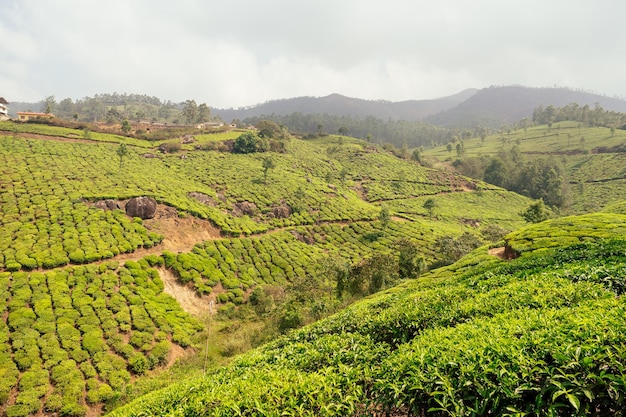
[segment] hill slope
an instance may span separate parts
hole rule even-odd
[[[473,89],[468,89],[454,95],[437,99],[425,100],[413,100],[397,102],[366,100],[348,97],[337,94],[333,94],[323,97],[303,97],[270,101],[265,103],[240,109],[212,109],[212,112],[226,121],[256,117],[264,115],[286,115],[296,112],[306,114],[327,114],[335,116],[351,116],[363,118],[370,116],[386,119],[414,121],[453,107],[466,99],[477,91]]]
[[[483,178],[485,168],[493,158],[506,161],[507,171],[504,175],[510,182],[516,173],[530,166],[536,161],[547,161],[558,166],[564,175],[564,189],[567,193],[567,201],[563,208],[569,212],[580,214],[599,210],[612,203],[621,201],[626,193],[626,130],[603,127],[587,127],[584,123],[575,121],[554,122],[551,126],[541,125],[511,130],[488,136],[483,139],[475,138],[464,140],[462,144],[462,155],[447,149],[445,145],[426,150],[425,155],[435,156],[442,161],[453,157],[458,158],[461,173],[465,167],[473,167],[472,177]]]
[[[244,414],[332,416],[382,413],[443,416],[448,415],[586,415],[590,413],[622,415],[624,404],[622,393],[626,384],[622,364],[626,357],[626,304],[620,295],[624,292],[626,240],[621,239],[626,228],[626,215],[604,213],[539,224],[510,236],[508,244],[518,248],[520,241],[534,241],[517,260],[502,261],[488,255],[485,246],[450,267],[434,271],[429,277],[411,281],[360,302],[339,313],[240,357],[230,366],[201,378],[181,383],[142,398],[110,415],[239,415]],[[577,243],[551,237],[557,235],[576,236]]]
[[[480,90],[475,94],[455,107],[427,117],[423,120],[437,125],[454,128],[473,128],[479,126],[498,128],[502,125],[507,125],[532,116],[533,110],[538,107],[551,105],[559,107],[572,103],[578,103],[580,107],[588,106],[593,109],[597,104],[607,110],[622,112],[626,112],[626,101],[619,99],[563,88],[533,88],[516,86],[508,87],[492,87]]]
[[[202,322],[213,305],[227,321],[240,309],[251,313],[231,326],[245,327],[244,319],[255,320],[264,339],[334,311],[343,304],[334,295],[338,282],[320,272],[319,262],[330,258],[355,270],[362,260],[378,255],[397,261],[395,241],[407,239],[418,248],[426,263],[442,261],[435,249],[436,238],[471,233],[478,240],[487,226],[515,229],[523,223],[517,208],[529,204],[527,198],[484,184],[481,196],[471,191],[478,184],[461,177],[426,168],[351,138],[327,137],[316,141],[285,140],[285,153],[234,154],[215,150],[227,148],[223,141],[232,139],[232,133],[196,136],[196,144],[176,142],[181,152],[159,154],[156,143],[112,134],[80,131],[44,125],[1,123],[5,130],[0,146],[2,180],[0,184],[0,307],[5,313],[0,319],[0,412],[12,416],[59,413],[65,415],[99,415],[105,406],[124,400],[147,375],[161,387],[160,373],[180,356],[206,351],[197,337],[208,327]],[[128,216],[123,209],[129,198],[146,195],[157,201],[155,218],[143,220]],[[250,345],[223,346],[229,335],[220,333],[210,351],[236,352]],[[254,292],[257,304],[267,287],[265,310],[257,316],[250,300]],[[271,158],[275,166],[264,175],[263,158]],[[423,205],[428,198],[439,204],[431,214]],[[397,277],[373,289],[361,288],[366,294],[397,281]],[[177,244],[183,230],[191,234],[182,245]],[[183,375],[200,374],[201,368],[195,367]],[[383,221],[383,207],[389,216]]]

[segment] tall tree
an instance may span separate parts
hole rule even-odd
[[[51,114],[55,111],[56,105],[55,96],[49,96],[44,99],[44,112],[47,114]]]
[[[125,143],[120,143],[119,147],[117,148],[116,152],[120,160],[120,169],[122,168],[123,164],[123,160],[128,154],[129,153]]]
[[[273,159],[270,157],[264,157],[262,161],[262,165],[264,174],[264,183],[267,184],[268,171],[275,168],[275,164]]]
[[[382,207],[379,213],[378,220],[380,221],[383,232],[385,232],[391,220],[390,210],[386,207]]]
[[[210,109],[207,105],[206,103],[203,103],[198,106],[196,122],[201,123],[207,122],[211,120],[211,114]]]
[[[436,202],[434,198],[429,198],[424,202],[423,206],[429,213],[429,217],[431,218],[433,217],[433,213],[436,206]]]
[[[183,105],[183,110],[182,112],[184,119],[187,124],[193,124],[197,121],[198,117],[198,107],[195,100],[186,100]]]
[[[132,127],[127,119],[125,119],[122,123],[121,128],[122,132],[127,135],[132,129]]]

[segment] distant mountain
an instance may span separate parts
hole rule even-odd
[[[250,107],[235,109],[211,109],[213,115],[220,115],[222,119],[229,122],[235,119],[243,119],[267,115],[285,115],[297,112],[304,114],[327,114],[335,116],[348,116],[364,118],[370,116],[384,119],[416,121],[449,109],[465,101],[479,90],[473,89],[468,89],[456,94],[436,99],[393,102],[381,100],[377,101],[352,98],[337,94],[333,94],[323,97],[303,97],[287,99],[273,100],[265,103]]]
[[[454,95],[430,100],[413,100],[398,102],[382,101],[370,101],[333,94],[323,97],[304,97],[275,100],[254,106],[236,109],[212,109],[212,114],[221,116],[225,121],[275,115],[280,116],[294,113],[311,114],[327,114],[333,116],[348,116],[360,118],[371,116],[383,120],[421,121],[439,126],[453,128],[471,128],[479,126],[494,127],[513,123],[526,117],[531,117],[534,109],[540,106],[553,105],[558,108],[571,103],[578,103],[581,107],[587,105],[593,108],[597,103],[606,110],[621,112],[626,112],[626,100],[565,88],[536,88],[517,86],[503,86],[480,89],[468,89]]]
[[[493,87],[482,89],[463,102],[454,107],[424,118],[425,122],[449,128],[471,128],[481,125],[489,127],[497,127],[515,122],[527,117],[531,117],[534,109],[538,107],[552,105],[556,107],[561,107],[571,103],[577,103],[582,107],[587,105],[593,108],[597,103],[606,110],[621,112],[626,112],[626,101],[620,99],[564,88],[533,88],[517,86]]]

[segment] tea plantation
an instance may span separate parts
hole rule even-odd
[[[301,329],[237,358],[232,364],[200,378],[186,381],[142,397],[110,414],[114,416],[187,415],[224,416],[249,415],[339,416],[348,415],[520,416],[529,415],[622,415],[625,407],[626,305],[622,296],[626,279],[626,241],[623,237],[626,215],[606,213],[546,222],[511,234],[505,239],[518,247],[522,241],[532,241],[518,258],[507,261],[488,255],[486,246],[478,249],[456,263],[362,300],[335,315]],[[577,242],[549,237],[557,229],[576,237]]]
[[[74,416],[99,415],[125,399],[132,386],[147,375],[156,379],[175,358],[174,351],[201,352],[200,336],[207,325],[185,312],[174,298],[164,292],[164,283],[159,271],[167,270],[176,276],[178,285],[214,300],[218,306],[245,306],[254,288],[269,286],[284,287],[319,277],[321,261],[332,256],[354,265],[378,253],[393,254],[394,242],[409,238],[429,265],[441,261],[434,243],[442,236],[458,236],[466,232],[478,236],[491,225],[514,231],[524,223],[518,212],[531,202],[527,198],[469,179],[426,168],[359,141],[328,139],[309,141],[290,139],[284,153],[240,154],[187,147],[175,154],[156,153],[157,144],[98,132],[87,141],[82,132],[36,125],[19,125],[18,132],[7,122],[5,136],[0,135],[0,312],[0,414],[10,416],[49,414]],[[220,230],[220,238],[197,242],[191,251],[174,253],[162,249],[168,232],[155,233],[147,221],[128,217],[123,210],[104,210],[93,203],[109,198],[121,204],[133,196],[152,196],[159,204],[158,209],[173,208],[181,219],[193,217],[207,221]],[[284,392],[308,386],[327,386],[322,374],[303,375],[300,369],[287,370],[280,383]],[[353,393],[330,385],[324,395],[315,393],[320,401],[326,398],[338,415],[367,403],[334,406],[330,400],[339,394],[359,398],[368,387],[355,384]],[[277,384],[273,370],[261,365],[255,377]],[[262,161],[271,157],[275,166],[264,175]],[[116,151],[123,142],[129,151],[122,159]],[[432,211],[423,207],[427,197],[437,202]],[[226,405],[235,394],[231,392],[218,401]],[[271,406],[272,401],[257,397],[260,406]],[[119,261],[121,254],[127,258],[140,249],[134,260]],[[299,401],[296,396],[284,396],[286,401]],[[384,208],[392,218],[380,218]],[[326,377],[344,378],[340,372]],[[385,348],[377,343],[372,352]]]

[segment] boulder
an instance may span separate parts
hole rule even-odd
[[[115,200],[107,199],[106,200],[102,200],[98,201],[93,206],[104,210],[113,210],[120,209],[122,208],[119,202]]]
[[[272,209],[272,213],[275,218],[288,218],[291,214],[291,209],[288,205],[284,204],[283,205],[274,207]]]
[[[157,206],[157,202],[152,198],[143,196],[139,197],[131,198],[126,204],[126,215],[133,217],[138,217],[142,219],[148,219],[153,218],[156,212]]]
[[[234,215],[239,217],[245,215],[250,216],[254,216],[258,209],[254,203],[246,201],[234,203],[233,212]]]

